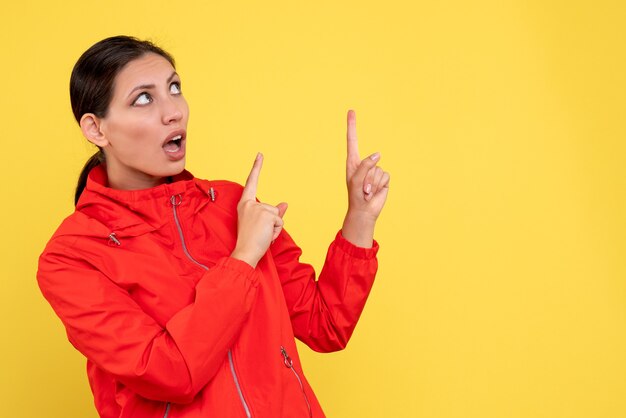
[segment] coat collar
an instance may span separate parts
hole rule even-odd
[[[161,227],[172,217],[172,205],[171,200],[174,195],[186,205],[193,203],[196,211],[208,202],[208,195],[202,191],[205,181],[195,179],[193,175],[186,170],[173,177],[173,181],[150,188],[139,190],[121,190],[109,188],[105,166],[99,165],[92,169],[88,176],[86,186],[76,206],[76,211],[102,223],[108,231],[127,236],[139,235]]]

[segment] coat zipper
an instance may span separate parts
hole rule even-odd
[[[313,418],[312,417],[312,412],[310,403],[307,396],[301,379],[299,375],[293,366],[293,362],[283,346],[280,347],[280,348],[284,363],[287,368],[291,369],[297,379],[302,391],[309,413],[309,417]]]
[[[189,259],[197,265],[206,270],[210,269],[196,260],[195,260],[189,252],[187,248],[179,218],[178,219],[177,208],[182,202],[182,196],[179,194],[171,196],[170,200],[173,210],[174,219],[179,235],[184,253]],[[234,382],[236,386],[239,397],[246,414],[246,418],[251,418],[252,416],[249,408],[242,391],[238,377],[235,370],[232,352],[229,348],[228,352],[228,356],[230,367]],[[168,402],[166,409],[164,418],[168,416],[170,407],[170,403]]]
[[[247,404],[244,398],[239,382],[235,369],[234,364],[233,357],[230,349],[228,352],[228,357],[230,365],[232,375],[235,382],[240,400],[244,408],[247,418],[251,418],[251,413]]]
[[[180,194],[171,196],[170,200],[173,210],[174,218],[177,228],[181,242],[183,250],[186,256],[193,262],[204,269],[208,271],[208,267],[200,263],[192,257],[187,248],[182,229],[177,213],[177,208],[182,202],[182,196]]]

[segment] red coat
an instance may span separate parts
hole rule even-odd
[[[38,281],[42,292],[66,327],[69,341],[88,358],[87,370],[97,409],[101,417],[171,417],[324,417],[318,402],[303,374],[295,343],[294,336],[316,351],[327,352],[343,349],[351,336],[371,288],[377,267],[377,243],[370,249],[355,247],[338,233],[330,247],[318,281],[312,266],[299,262],[301,251],[284,229],[255,268],[242,261],[229,257],[235,246],[237,234],[237,206],[243,187],[232,182],[198,180],[185,170],[170,183],[139,191],[122,191],[106,187],[106,172],[101,166],[93,169],[74,213],[61,224],[39,259]]]

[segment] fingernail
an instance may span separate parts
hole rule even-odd
[[[380,157],[380,153],[378,152],[377,152],[370,157],[373,161],[377,161]]]
[[[261,157],[262,155],[259,151],[256,156],[255,161],[258,161]]]
[[[371,184],[367,184],[365,188],[365,193],[368,194],[371,192]]]

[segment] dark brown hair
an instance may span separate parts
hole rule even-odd
[[[128,63],[149,53],[154,53],[166,58],[175,68],[175,61],[171,55],[151,42],[128,36],[116,36],[104,39],[95,44],[83,53],[74,66],[70,80],[70,97],[73,114],[79,125],[82,116],[87,113],[91,113],[100,118],[106,117],[113,92],[115,79],[117,75]],[[80,174],[75,194],[75,203],[76,205],[86,184],[89,171],[98,165],[105,162],[104,153],[100,147],[97,152],[87,161]]]

